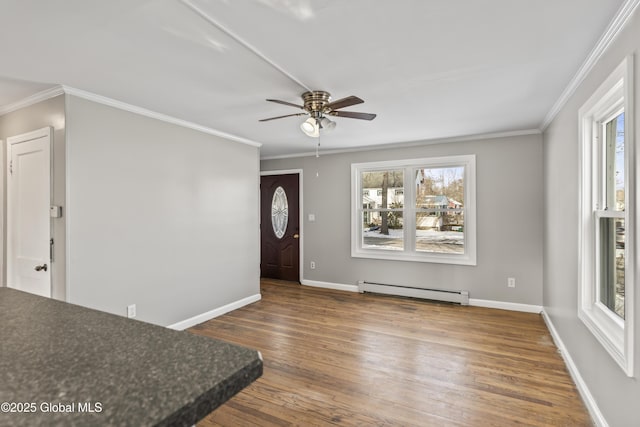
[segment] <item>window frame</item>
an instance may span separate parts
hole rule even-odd
[[[637,219],[635,178],[636,156],[633,128],[634,115],[633,108],[633,57],[627,57],[607,78],[579,110],[579,159],[580,215],[578,235],[579,242],[578,263],[578,316],[595,337],[629,377],[634,377],[634,292],[637,269],[635,258],[637,242],[636,229]],[[621,318],[600,301],[600,259],[602,248],[600,241],[600,226],[602,218],[623,218],[625,223],[625,318]],[[622,112],[625,114],[624,125],[625,211],[607,210],[606,201],[605,174],[607,155],[603,136],[606,124]]]
[[[351,164],[351,174],[352,178],[351,189],[351,256],[355,258],[363,258],[452,264],[467,265],[477,265],[476,256],[476,186],[475,155],[459,155],[453,156],[358,163]],[[432,168],[460,167],[464,167],[464,202],[463,206],[464,218],[465,248],[463,254],[436,253],[415,250],[416,234],[416,188],[412,185],[407,185],[415,180],[414,174],[419,169]],[[403,234],[404,250],[393,250],[365,248],[362,246],[363,238],[362,215],[364,211],[362,207],[362,194],[361,172],[390,170],[402,169],[404,174],[404,201],[402,210],[403,220]],[[390,208],[386,211],[395,211],[399,210]]]

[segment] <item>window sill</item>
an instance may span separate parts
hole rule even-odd
[[[605,349],[622,369],[628,377],[633,377],[633,361],[625,355],[625,336],[624,323],[613,318],[595,303],[591,308],[582,307],[578,312],[578,316],[585,325]]]
[[[415,252],[409,253],[399,250],[400,251],[374,250],[352,250],[351,256],[354,258],[361,258],[385,260],[406,261],[413,262],[436,263],[444,264],[467,265],[475,266],[477,263],[475,258],[468,255],[431,254],[419,253]]]

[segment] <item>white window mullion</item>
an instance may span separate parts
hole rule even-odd
[[[405,190],[405,201],[404,205],[405,225],[404,231],[405,241],[405,250],[412,255],[416,253],[415,248],[416,225],[415,210],[416,190],[413,177],[415,169],[406,166],[404,173]]]

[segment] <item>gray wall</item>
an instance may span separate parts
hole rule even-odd
[[[70,302],[125,316],[127,304],[136,304],[139,319],[162,325],[168,325],[259,293],[259,149],[67,95],[68,271]]]
[[[309,157],[261,161],[261,170],[304,169],[304,279],[342,284],[354,285],[360,280],[446,289],[469,289],[471,298],[538,305],[542,305],[542,145],[540,134],[400,148],[366,151]],[[477,196],[477,266],[468,266],[350,258],[351,163],[428,157],[476,154]],[[516,277],[517,288],[507,288],[507,277]],[[311,271],[308,267],[310,260],[316,261],[316,269]],[[308,222],[309,213],[315,213],[316,222]]]
[[[638,59],[640,48],[640,15],[637,9],[635,14],[627,24],[621,35],[617,38],[548,128],[543,135],[544,145],[545,206],[544,261],[544,305],[546,310],[602,413],[611,426],[627,426],[638,425],[640,394],[640,384],[637,379],[640,368],[640,292],[635,292],[635,357],[636,379],[629,379],[577,317],[578,231],[577,227],[579,202],[578,171],[578,110],[627,54],[635,53],[635,116],[636,142],[640,129],[640,63]],[[637,181],[631,189],[637,191]]]
[[[6,263],[6,210],[6,186],[4,181],[6,160],[6,138],[50,126],[53,127],[52,159],[53,163],[52,169],[53,203],[63,207],[63,214],[65,209],[65,106],[64,95],[61,95],[4,115],[0,117],[0,138],[4,143],[1,150],[0,173],[3,207],[1,211],[2,217],[2,253],[0,269],[2,273],[2,283],[6,285],[6,273],[3,267]],[[52,297],[61,300],[65,300],[65,215],[61,218],[51,220],[52,228],[52,236],[55,242],[53,255],[54,259],[51,265],[52,291]]]

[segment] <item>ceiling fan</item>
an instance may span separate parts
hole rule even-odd
[[[304,110],[304,112],[274,117],[258,120],[262,122],[289,117],[306,115],[310,116],[306,121],[301,124],[302,131],[307,135],[313,137],[318,137],[320,129],[332,130],[337,125],[331,120],[327,116],[351,118],[365,120],[373,120],[377,114],[346,111],[339,111],[340,109],[365,102],[357,96],[350,96],[331,102],[331,97],[329,93],[325,91],[308,91],[302,94],[303,105],[299,105],[285,101],[273,99],[267,99],[267,101],[295,107]]]

